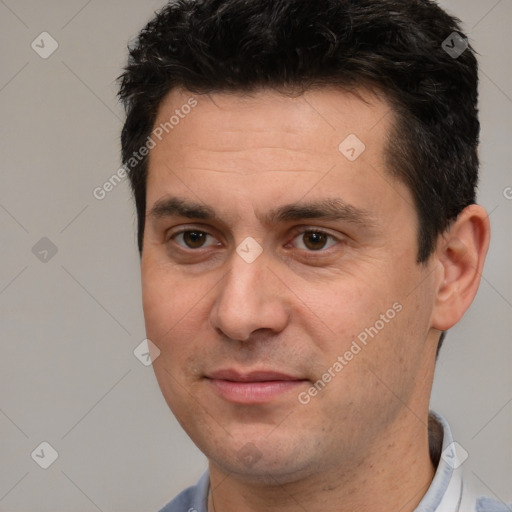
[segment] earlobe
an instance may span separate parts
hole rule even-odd
[[[441,269],[437,286],[435,302],[432,319],[432,327],[441,330],[446,330],[452,327],[459,321],[471,304],[477,292],[490,239],[490,227],[488,215],[484,208],[478,205],[470,205],[463,210],[449,228],[439,238],[435,256]]]

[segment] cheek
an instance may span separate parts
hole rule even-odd
[[[315,283],[310,281],[300,289],[296,288],[298,299],[296,305],[295,320],[299,322],[304,321],[303,327],[316,330],[318,335],[320,331],[325,332],[326,344],[331,345],[322,347],[325,350],[338,352],[349,348],[352,340],[356,338],[361,333],[363,338],[365,329],[371,327],[379,318],[380,314],[385,312],[393,306],[392,294],[388,294],[380,282],[380,287],[375,287],[376,279],[369,279],[367,273],[362,275],[336,276],[329,282],[322,280]],[[313,341],[319,341],[316,337],[312,337]],[[390,316],[396,312],[392,309]]]
[[[147,336],[164,352],[168,350],[170,345],[179,350],[179,344],[174,342],[183,336],[183,330],[192,324],[199,327],[197,316],[201,306],[201,298],[205,294],[190,281],[177,279],[171,271],[147,265],[142,268],[142,300]]]
[[[179,419],[193,417],[188,400],[192,391],[191,385],[195,384],[195,360],[201,352],[201,346],[205,337],[202,328],[204,324],[204,304],[201,299],[206,299],[202,293],[183,280],[178,280],[170,272],[158,270],[154,266],[151,270],[143,269],[142,276],[142,299],[147,337],[160,349],[160,355],[154,361],[152,366],[159,385],[166,402]]]
[[[420,311],[421,305],[411,297],[407,297],[399,280],[386,281],[377,277],[383,273],[365,272],[360,275],[351,275],[343,279],[333,280],[333,284],[318,283],[314,286],[303,287],[304,301],[295,312],[295,319],[302,324],[301,329],[307,331],[312,351],[310,360],[315,363],[314,371],[316,378],[330,379],[329,373],[337,375],[325,396],[335,400],[342,400],[341,396],[363,397],[366,401],[386,394],[385,387],[379,380],[377,375],[390,385],[393,390],[403,388],[403,379],[408,380],[421,350],[419,332],[425,329],[425,315]],[[412,368],[403,368],[407,360]]]

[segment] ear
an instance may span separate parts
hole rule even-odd
[[[449,329],[460,320],[473,301],[479,286],[485,258],[488,250],[490,238],[490,225],[487,212],[481,206],[473,204],[465,208],[445,232],[439,237],[435,256],[439,270],[434,308],[432,315],[432,327],[441,331]]]

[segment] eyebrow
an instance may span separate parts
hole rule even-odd
[[[317,201],[291,203],[280,206],[263,215],[257,215],[261,222],[268,225],[288,221],[296,221],[306,219],[316,219],[329,221],[340,220],[366,227],[374,227],[376,223],[375,217],[367,210],[355,207],[338,198],[328,198]],[[220,217],[212,207],[199,203],[175,197],[167,197],[156,202],[147,215],[155,219],[177,216],[194,219],[222,221]]]

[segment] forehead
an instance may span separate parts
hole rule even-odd
[[[180,158],[179,165],[193,165],[205,157],[215,158],[223,170],[244,173],[268,170],[266,164],[278,164],[280,169],[300,170],[295,167],[302,161],[316,159],[322,165],[336,165],[342,156],[356,157],[364,149],[363,161],[370,155],[384,161],[384,152],[394,115],[388,103],[381,97],[365,89],[349,92],[339,88],[326,87],[310,90],[299,96],[289,96],[270,89],[263,89],[250,93],[214,93],[199,95],[180,89],[174,89],[166,96],[159,107],[152,134],[156,146],[150,153],[149,167],[162,156],[166,164],[177,163],[176,159],[168,160],[170,150]],[[237,152],[245,152],[243,165],[238,169]],[[253,165],[250,157],[256,150],[259,156]],[[356,154],[351,150],[355,143]]]
[[[214,144],[221,143],[226,150],[255,147],[268,140],[290,149],[332,148],[332,144],[344,140],[347,135],[354,134],[365,140],[366,145],[375,148],[380,146],[389,130],[394,115],[386,99],[366,89],[360,89],[350,92],[341,88],[323,87],[309,90],[303,94],[291,96],[271,89],[260,89],[250,93],[214,93],[199,95],[180,89],[174,89],[166,96],[159,107],[154,129],[163,128],[163,138],[170,134],[176,144],[184,143],[191,144],[191,132],[205,144],[208,140]],[[250,139],[245,135],[251,132]]]
[[[177,89],[168,94],[160,106],[152,134],[156,146],[150,151],[147,196],[148,210],[165,195],[178,195],[195,201],[211,204],[215,200],[219,209],[235,211],[244,202],[261,211],[269,210],[270,205],[291,203],[307,195],[309,200],[340,195],[346,203],[365,208],[369,201],[377,205],[402,199],[407,193],[399,183],[393,183],[394,191],[386,190],[394,179],[389,175],[382,179],[386,169],[386,149],[394,115],[386,101],[367,90],[359,90],[355,94],[336,88],[322,88],[308,91],[301,96],[289,96],[273,90],[259,90],[250,94],[234,93],[216,93],[200,95]],[[227,190],[236,201],[226,202]]]

